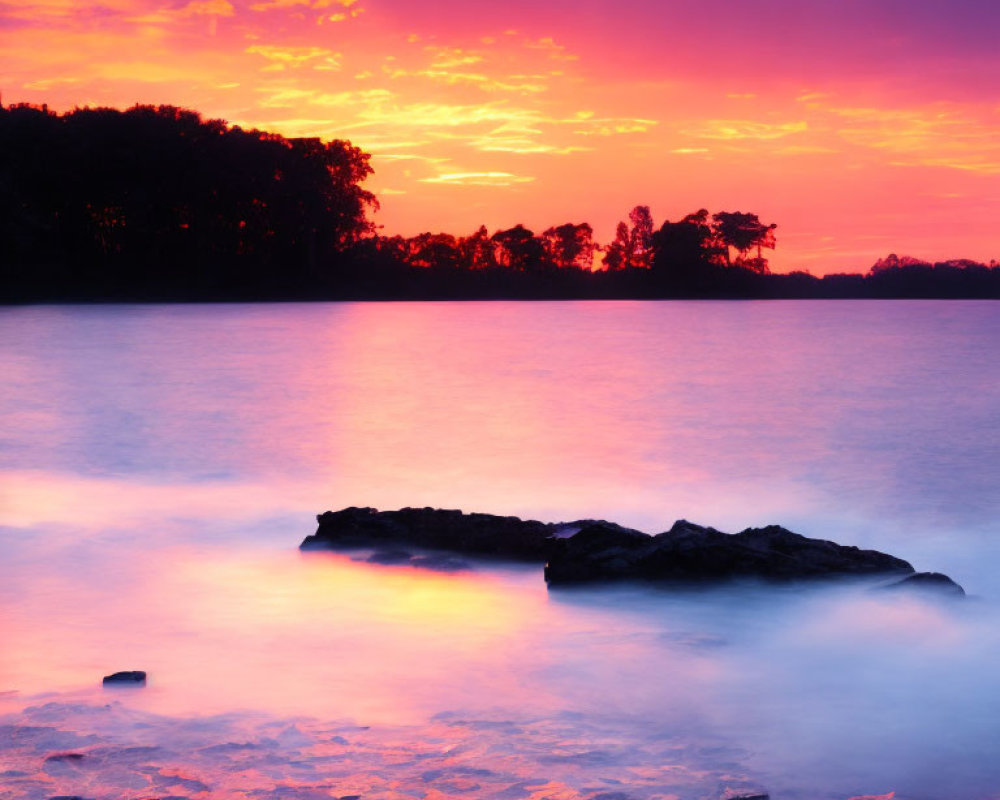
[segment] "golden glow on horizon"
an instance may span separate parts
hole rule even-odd
[[[516,29],[484,17],[477,29],[441,21],[434,25],[393,0],[195,0],[170,6],[149,0],[13,0],[0,10],[0,77],[4,101],[44,103],[61,110],[80,105],[177,104],[238,124],[297,135],[346,138],[373,154],[374,175],[368,186],[384,200],[376,221],[388,233],[414,234],[427,229],[464,235],[484,223],[492,230],[521,222],[537,230],[569,220],[588,220],[604,242],[634,204],[649,204],[657,223],[699,208],[752,210],[778,225],[777,269],[808,268],[816,272],[865,268],[892,249],[930,258],[996,258],[993,220],[1000,192],[1000,142],[996,98],[954,95],[929,82],[924,91],[892,92],[879,81],[845,64],[842,77],[808,81],[759,71],[725,77],[687,74],[667,56],[634,75],[627,72],[628,44],[603,35],[600,19],[556,34],[542,16],[519,15]]]

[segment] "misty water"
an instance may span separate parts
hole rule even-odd
[[[898,800],[1000,799],[1000,393],[1000,307],[993,302],[454,303],[31,307],[0,309],[0,798],[331,798],[706,800],[758,794],[801,800],[894,797]],[[685,592],[636,586],[547,592],[539,567],[470,561],[449,571],[366,563],[362,554],[298,553],[319,512],[351,505],[449,507],[555,521],[598,517],[657,533],[681,517],[729,531],[775,522],[807,535],[886,551],[958,580],[971,597],[962,601],[875,591],[871,581],[783,587],[748,585]],[[101,676],[128,668],[150,672],[144,690],[104,691]]]

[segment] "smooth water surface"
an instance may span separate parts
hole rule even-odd
[[[709,798],[767,789],[773,798],[829,800],[894,793],[898,800],[983,800],[1000,797],[1000,613],[995,577],[1000,562],[1000,308],[994,302],[450,303],[15,308],[0,310],[0,701],[9,769],[0,769],[0,797],[330,797]],[[318,511],[347,505],[454,507],[554,521],[596,516],[657,533],[681,517],[729,531],[775,522],[807,535],[893,552],[923,570],[947,571],[974,597],[962,604],[882,594],[856,584],[788,589],[749,587],[694,593],[625,589],[547,593],[538,568],[474,563],[453,572],[367,564],[359,556],[297,553]],[[135,667],[151,672],[146,690],[109,693],[93,688],[107,672]],[[87,757],[44,761],[71,750]]]

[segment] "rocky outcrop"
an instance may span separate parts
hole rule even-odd
[[[883,553],[805,537],[776,525],[729,534],[681,520],[668,531],[654,536],[608,528],[604,523],[595,523],[570,538],[554,541],[544,575],[550,585],[621,579],[641,579],[663,581],[698,581],[743,578],[786,580],[851,575],[906,574],[913,572],[913,567],[905,561]]]
[[[953,597],[964,597],[966,593],[962,587],[946,575],[934,572],[922,572],[909,575],[901,580],[881,588],[889,590],[913,590]]]
[[[884,553],[805,537],[775,525],[730,534],[682,520],[675,523],[671,530],[653,536],[606,521],[585,520],[555,524],[509,517],[429,508],[408,508],[392,511],[352,507],[319,515],[317,532],[302,542],[301,549],[378,548],[390,553],[400,546],[405,546],[545,563],[545,579],[551,587],[604,581],[639,580],[662,582],[718,581],[745,578],[792,580],[842,576],[908,575],[920,582],[909,562]]]
[[[401,545],[454,551],[467,554],[544,562],[547,552],[548,540],[554,535],[556,526],[531,520],[476,513],[465,514],[461,511],[427,508],[406,508],[396,511],[378,511],[372,508],[349,507],[337,512],[328,511],[316,517],[319,525],[315,535],[305,538],[300,549],[364,547],[383,547],[387,545]]]
[[[145,671],[137,670],[127,671],[117,672],[104,677],[102,683],[106,686],[115,686],[138,687],[145,686],[147,675]]]

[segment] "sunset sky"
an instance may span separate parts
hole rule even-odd
[[[235,123],[284,133],[348,139],[373,155],[375,174],[367,184],[383,205],[374,218],[385,233],[410,235],[427,230],[467,234],[484,222],[491,231],[520,222],[538,231],[554,223],[589,221],[604,242],[634,204],[650,205],[656,224],[697,209],[753,211],[777,226],[776,270],[862,271],[890,251],[927,258],[1000,258],[1000,4],[993,0],[717,0],[707,3],[636,0],[508,0],[504,2],[385,0],[0,0],[0,87],[4,103],[31,102],[62,110],[84,105],[175,104]]]

